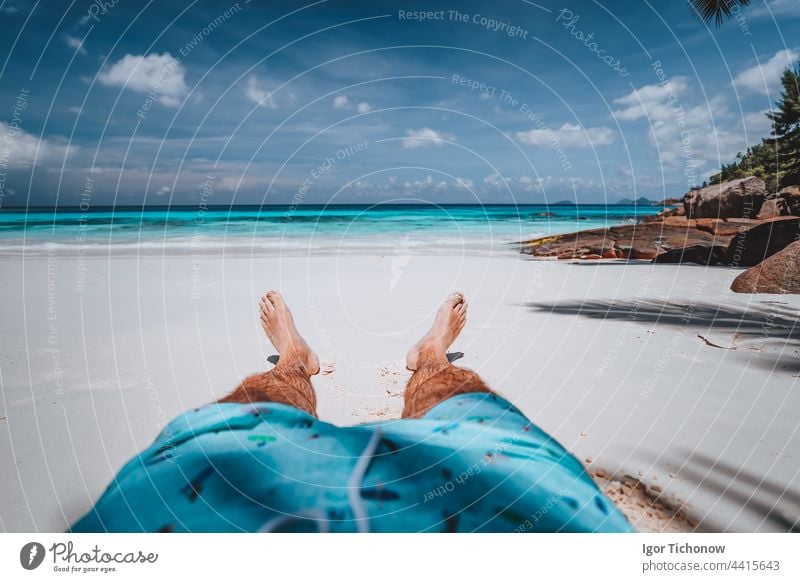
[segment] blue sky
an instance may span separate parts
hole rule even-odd
[[[800,0],[756,0],[720,28],[700,22],[686,2],[530,2],[523,0],[487,2],[136,2],[125,0],[45,2],[0,0],[0,205],[206,204],[427,202],[444,203],[614,202],[623,197],[661,198],[680,195],[770,131],[765,112],[778,97],[780,71],[799,57]]]

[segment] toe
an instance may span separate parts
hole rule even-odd
[[[283,299],[279,292],[274,290],[270,290],[266,295],[267,299],[273,305],[277,307],[283,303]]]
[[[269,302],[265,302],[267,303],[262,304],[260,310],[260,316],[261,320],[265,322],[272,318],[275,310],[273,306]]]
[[[456,307],[456,306],[461,304],[464,300],[464,295],[460,292],[456,292],[451,294],[447,297],[446,302],[448,304],[452,307]]]

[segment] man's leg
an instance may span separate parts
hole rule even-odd
[[[413,418],[420,417],[436,404],[455,395],[474,392],[491,393],[490,389],[476,373],[470,370],[454,366],[447,360],[446,351],[461,332],[466,322],[467,305],[462,293],[454,293],[448,297],[438,310],[433,326],[428,332],[407,354],[407,367],[414,372],[406,388],[403,418]]]
[[[260,304],[260,318],[267,337],[279,353],[279,361],[271,371],[250,376],[243,381],[233,392],[219,401],[239,403],[262,402],[277,402],[292,405],[316,417],[316,397],[309,377],[319,372],[319,362],[317,357],[296,329],[291,312],[279,292],[271,291],[262,297]]]

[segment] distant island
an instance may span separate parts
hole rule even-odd
[[[662,201],[657,201],[651,200],[645,197],[640,197],[640,198],[633,200],[625,198],[619,200],[614,204],[619,205],[628,205],[651,206],[669,206],[677,204],[681,202],[681,199],[675,198],[668,198]]]
[[[616,202],[608,204],[615,205],[627,205],[650,206],[670,206],[679,203],[681,200],[677,198],[670,198],[660,201],[651,200],[645,197],[641,197],[634,200],[626,198],[621,199]],[[568,205],[575,206],[576,202],[569,200],[561,200],[551,204],[555,206],[562,205]]]
[[[645,197],[640,197],[639,199],[633,200],[625,198],[619,200],[614,204],[621,205],[638,205],[645,206],[660,205],[660,202],[652,201]]]

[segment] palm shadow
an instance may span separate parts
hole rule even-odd
[[[679,477],[697,485],[702,490],[711,492],[716,496],[757,516],[761,522],[770,523],[777,530],[792,533],[800,533],[800,494],[771,480],[765,475],[759,475],[744,468],[738,468],[726,462],[695,451],[683,451],[685,460],[678,471]]]
[[[800,359],[795,355],[800,344],[800,314],[794,309],[779,301],[766,302],[762,305],[743,307],[699,302],[685,302],[649,300],[631,301],[589,300],[585,301],[566,301],[549,303],[539,302],[525,304],[534,311],[565,315],[576,315],[593,319],[678,326],[713,332],[728,332],[736,335],[737,339],[756,341],[782,347],[777,353],[769,352],[759,353],[752,363],[760,367],[800,372]]]

